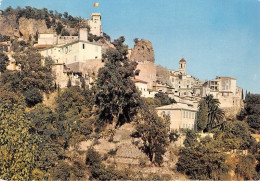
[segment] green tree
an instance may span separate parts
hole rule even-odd
[[[176,101],[168,96],[167,94],[160,92],[155,94],[155,98],[153,99],[157,99],[160,100],[162,107],[163,105],[167,105],[171,104],[176,103]]]
[[[204,99],[201,99],[199,103],[199,110],[197,116],[197,131],[202,131],[206,129],[208,121],[208,107]]]
[[[0,52],[0,72],[3,73],[6,69],[7,65],[8,67],[9,62],[9,58],[4,54]]]
[[[2,91],[0,95],[0,158],[0,178],[7,180],[30,180],[31,173],[35,167],[35,163],[37,154],[37,146],[39,143],[39,139],[33,136],[30,132],[31,127],[30,122],[26,114],[24,105],[18,97],[18,96],[10,92]]]
[[[2,83],[2,87],[8,91],[21,92],[25,95],[28,106],[33,106],[37,103],[41,102],[42,98],[41,92],[46,92],[46,93],[50,92],[53,86],[53,80],[54,78],[52,74],[52,60],[46,57],[44,65],[41,59],[41,55],[32,49],[27,49],[24,53],[18,54],[14,56],[16,64],[20,67],[21,71],[6,71],[1,75],[0,82]]]
[[[223,146],[227,151],[237,149],[244,150],[249,150],[252,148],[254,148],[256,143],[254,138],[251,135],[251,131],[250,133],[248,125],[244,122],[238,121],[234,121],[236,122],[228,122],[221,133],[215,135],[216,139],[221,141],[225,144]]]
[[[164,120],[158,116],[156,111],[152,108],[150,108],[146,105],[144,105],[140,108],[140,112],[139,112],[137,117],[136,118],[136,131],[131,135],[134,137],[141,138],[142,142],[140,147],[143,152],[148,155],[149,158],[152,163],[159,165],[161,164],[163,160],[163,156],[169,143],[169,137],[167,131],[166,120]]]
[[[242,177],[245,180],[251,180],[253,179],[255,174],[256,174],[255,165],[256,160],[254,156],[252,155],[248,155],[244,156],[240,156],[239,158],[239,161],[236,167],[236,169],[235,171],[238,177],[237,179],[240,180]]]
[[[246,94],[245,103],[245,108],[241,110],[240,116],[242,120],[245,118],[249,126],[254,129],[258,131],[260,131],[260,94]]]
[[[56,164],[59,159],[60,158],[64,157],[64,151],[62,147],[59,143],[58,140],[58,136],[57,132],[58,132],[56,125],[56,115],[51,109],[40,104],[39,104],[32,109],[29,114],[30,120],[31,120],[32,130],[31,130],[34,135],[40,137],[42,142],[41,143],[38,147],[37,149],[39,154],[36,162],[35,165],[36,168],[44,173],[45,178],[48,178],[50,176],[50,172],[52,168],[56,166]]]
[[[97,82],[97,92],[95,98],[95,102],[98,107],[99,122],[97,122],[97,125],[104,126],[102,125],[112,124],[113,129],[114,128],[123,124],[126,122],[130,122],[132,118],[136,113],[140,100],[140,96],[132,80],[130,79],[134,76],[133,74],[136,64],[129,61],[126,56],[127,54],[127,46],[123,45],[124,39],[122,37],[114,41],[114,45],[116,46],[116,49],[109,49],[106,54],[104,58],[107,60],[104,67],[99,69],[98,77]]]
[[[183,143],[184,143],[185,147],[194,147],[198,142],[196,133],[192,130],[187,130],[186,137]]]
[[[219,144],[217,142],[211,139],[212,140],[205,141],[200,143],[193,147],[187,147],[181,148],[177,165],[177,170],[182,173],[186,174],[189,178],[189,179],[204,180],[225,180],[230,179],[229,174],[228,176],[229,166],[226,162],[226,154],[219,151],[217,144]]]

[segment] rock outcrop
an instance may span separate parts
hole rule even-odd
[[[11,39],[15,37],[20,37],[24,39],[26,41],[28,41],[30,37],[31,37],[33,41],[35,36],[37,33],[55,33],[55,26],[48,28],[46,24],[46,20],[44,19],[35,19],[22,17],[18,18],[14,15],[7,15],[9,16],[0,15],[0,34],[9,36],[12,38]],[[62,21],[56,19],[56,23],[61,22],[66,30],[67,31],[72,35],[77,34],[78,30],[77,26],[76,28],[71,28],[67,25],[63,24]]]
[[[155,61],[154,52],[151,41],[145,40],[141,39],[143,40],[138,41],[135,45],[131,53],[130,59],[134,61],[141,62],[149,61],[154,63]]]

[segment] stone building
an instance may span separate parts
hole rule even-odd
[[[147,85],[148,83],[144,81],[137,79],[133,79],[133,83],[134,82],[136,87],[140,92],[141,93],[141,97],[151,98],[155,97],[153,96],[158,92],[156,92],[152,90],[148,89]]]
[[[227,116],[236,115],[240,110],[243,105],[242,96],[242,88],[236,86],[236,79],[229,77],[216,77],[216,79],[208,81],[206,81],[203,85],[203,92],[202,96],[204,97],[210,94],[212,94],[214,98],[218,99],[220,103],[220,108],[221,108],[225,111]]]
[[[159,116],[168,115],[170,118],[170,128],[171,130],[190,129],[195,129],[196,131],[196,124],[198,108],[197,105],[190,104],[184,103],[176,103],[174,104],[168,105],[156,108],[157,112]]]
[[[170,81],[174,90],[174,94],[177,96],[182,97],[187,97],[200,96],[200,81],[199,79],[192,76],[186,74],[186,67],[187,69],[186,63],[187,63],[185,59],[181,59],[179,62],[179,71],[170,71]]]
[[[104,62],[102,62],[102,46],[97,43],[89,42],[87,39],[87,29],[81,29],[78,37],[73,39],[73,36],[67,37],[61,41],[54,35],[46,34],[40,38],[40,42],[47,45],[38,45],[36,46],[43,57],[50,57],[54,60],[55,66],[53,66],[53,71],[56,77],[56,84],[62,88],[67,86],[67,83],[70,78],[72,84],[77,86],[81,83],[79,82],[83,77],[86,82],[90,82],[90,75],[97,74],[98,69],[104,65]],[[58,41],[54,41],[55,38]],[[59,42],[63,42],[60,45]]]
[[[87,19],[87,23],[90,28],[90,33],[97,36],[103,36],[103,32],[101,22],[101,13],[92,13],[91,15],[92,19]]]

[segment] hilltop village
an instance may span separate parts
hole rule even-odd
[[[124,44],[125,40],[123,36],[113,41],[102,29],[102,13],[92,13],[90,18],[73,17],[66,12],[62,14],[45,8],[41,10],[29,7],[14,9],[10,7],[0,13],[0,140],[0,179],[11,180],[185,180],[189,179],[202,180],[247,180],[260,178],[260,157],[259,134],[260,130],[259,117],[260,96],[248,93],[244,97],[243,89],[238,86],[235,78],[218,75],[214,80],[200,80],[187,72],[191,61],[183,57],[176,61],[177,70],[169,69],[156,64],[152,42],[142,39],[134,39],[135,45],[131,48]]]
[[[204,81],[192,76],[187,73],[187,66],[189,66],[189,62],[183,58],[179,61],[179,70],[169,70],[156,65],[154,57],[154,53],[151,42],[144,40],[137,41],[133,49],[128,49],[128,57],[130,61],[134,61],[138,63],[133,81],[140,92],[142,97],[150,98],[154,98],[155,94],[160,92],[165,94],[174,99],[177,103],[169,106],[157,107],[158,113],[166,112],[170,115],[178,115],[175,113],[180,112],[178,117],[171,116],[171,122],[179,122],[179,124],[175,123],[173,128],[177,129],[184,128],[189,128],[196,129],[196,116],[198,109],[198,103],[201,98],[211,94],[220,101],[220,107],[225,110],[226,116],[233,119],[243,106],[242,95],[242,88],[238,87],[235,78],[218,76],[213,80]],[[66,88],[69,80],[73,86],[81,86],[82,79],[91,87],[98,73],[99,68],[103,67],[105,62],[101,55],[109,48],[114,46],[107,40],[94,42],[90,42],[88,38],[89,34],[99,37],[103,37],[103,33],[100,13],[91,13],[91,19],[87,19],[83,22],[90,28],[80,28],[77,36],[62,36],[55,33],[48,33],[42,32],[38,34],[38,42],[33,45],[39,51],[43,58],[47,57],[51,57],[54,62],[53,71],[56,78],[54,83],[61,88]],[[7,68],[8,70],[20,69],[14,63],[13,54],[10,50],[10,42],[1,42],[2,45],[7,47],[5,52],[11,61]],[[186,114],[188,116],[181,116]]]

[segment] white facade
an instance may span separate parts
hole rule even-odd
[[[171,130],[190,129],[196,129],[196,125],[197,115],[198,110],[197,105],[188,104],[184,103],[177,103],[173,104],[156,108],[157,111],[159,116],[163,116],[164,114],[170,116],[170,128]]]
[[[151,98],[155,97],[153,96],[158,92],[156,92],[147,88],[149,87],[147,86],[148,84],[147,82],[137,79],[133,79],[133,83],[134,82],[136,87],[141,93],[141,97]]]
[[[56,63],[62,63],[69,64],[77,62],[86,62],[86,60],[95,59],[100,59],[102,58],[101,49],[101,45],[94,43],[83,41],[76,41],[78,42],[68,43],[70,44],[52,46],[52,47],[46,49],[40,50],[41,55],[45,57],[46,57],[50,56],[55,62]]]

